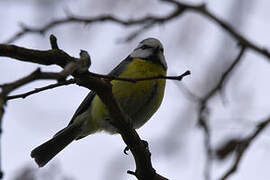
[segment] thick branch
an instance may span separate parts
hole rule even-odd
[[[70,62],[75,62],[76,60],[77,59],[70,56],[66,53],[60,50],[54,50],[56,49],[43,51],[37,50],[29,49],[13,45],[0,44],[0,56],[9,57],[13,59],[17,59],[23,61],[35,63],[45,65],[58,65],[64,68],[67,63]]]
[[[85,63],[86,59],[90,61],[90,58],[86,52],[82,51],[80,52],[81,57],[77,63],[75,63],[72,59],[76,59],[69,56],[72,60],[68,63],[64,64],[61,62],[57,65],[64,66],[64,68],[61,72],[57,73],[49,72],[50,73],[42,72],[41,73],[40,68],[39,68],[33,72],[29,75],[14,82],[7,84],[0,85],[2,89],[1,93],[0,94],[0,99],[4,100],[2,105],[1,103],[0,105],[2,106],[6,100],[6,96],[12,91],[26,84],[39,79],[50,79],[57,80],[60,82],[66,79],[66,77],[72,74],[85,71],[89,66],[89,63]],[[43,55],[41,56],[46,58],[43,59],[48,60],[45,54],[45,57],[44,55],[45,51],[32,50],[19,47],[16,47],[16,51],[10,50],[11,52],[9,52],[9,49],[10,45],[3,45],[1,46],[0,47],[0,56],[5,56],[6,53],[8,57],[18,57],[18,59],[23,59],[24,62],[28,57],[27,61],[30,62],[38,63],[42,64],[46,64],[47,62],[44,63],[39,60],[37,61],[39,53]],[[7,46],[6,51],[1,51],[2,49],[1,48],[5,49]],[[56,52],[55,51],[55,55],[57,56],[60,54]],[[81,68],[82,63],[86,68]],[[67,55],[63,55],[63,59],[64,61],[64,57]],[[15,54],[10,54],[12,51]],[[1,52],[5,52],[2,55]],[[64,52],[60,50],[59,50],[57,51]]]

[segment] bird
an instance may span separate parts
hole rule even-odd
[[[98,95],[94,91],[90,91],[75,112],[68,125],[57,133],[50,139],[44,143],[32,150],[31,155],[39,167],[43,167],[54,157],[74,140],[78,140],[96,132],[104,131],[113,134],[118,134],[117,128],[112,125],[109,120],[111,119],[110,114]],[[138,129],[146,123],[159,108],[163,100],[166,83],[166,79],[153,79],[151,80],[139,81],[135,83],[119,80],[111,80],[112,92],[115,98],[118,102],[124,113],[129,116],[131,126],[136,129]],[[155,38],[146,38],[140,42],[134,50],[107,75],[124,78],[141,78],[152,77],[161,75],[166,77],[167,71],[167,64],[165,59],[163,46],[159,40]]]

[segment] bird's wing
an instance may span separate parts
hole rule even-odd
[[[69,124],[68,125],[72,124],[73,123],[75,118],[79,115],[86,111],[89,107],[90,106],[92,101],[96,94],[96,92],[92,91],[91,90],[79,106],[77,110],[75,112]],[[128,56],[127,58],[126,58],[111,71],[108,75],[119,76],[119,74],[121,74],[125,68],[132,60],[132,58]]]

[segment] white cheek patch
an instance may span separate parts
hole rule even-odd
[[[149,49],[143,49],[145,50],[141,49],[135,49],[130,55],[131,57],[136,58],[136,57],[139,58],[145,58],[149,57],[152,53],[153,52]]]

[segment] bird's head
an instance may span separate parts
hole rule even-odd
[[[163,47],[161,43],[158,39],[152,38],[147,38],[140,42],[139,44],[133,51],[130,55],[133,58],[139,58],[155,62],[161,64],[166,71],[167,69],[167,64],[165,60]]]

